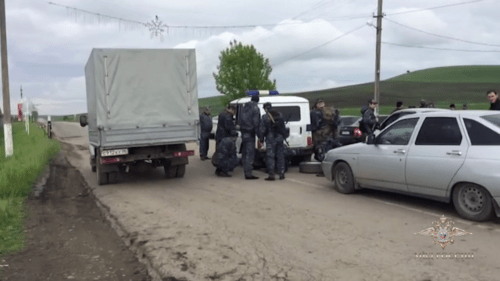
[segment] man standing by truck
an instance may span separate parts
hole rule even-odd
[[[258,107],[259,97],[258,95],[253,95],[250,102],[248,102],[242,107],[239,119],[240,121],[240,127],[242,138],[242,163],[243,161],[245,179],[249,180],[258,179],[258,177],[252,175],[253,166],[255,155],[255,138],[258,133],[261,119],[260,115],[260,111]]]
[[[200,138],[200,157],[202,161],[209,159],[208,155],[210,134],[212,130],[213,124],[212,120],[210,117],[210,108],[206,107],[204,111],[200,116],[200,127],[201,131]]]

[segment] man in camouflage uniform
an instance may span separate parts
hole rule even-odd
[[[311,128],[313,141],[313,145],[316,147],[319,143],[321,143],[322,138],[321,135],[320,130],[325,124],[323,116],[323,112],[322,109],[325,105],[324,101],[322,99],[318,99],[314,104],[310,112]]]
[[[217,127],[215,139],[216,139],[216,150],[212,158],[212,164],[217,167],[219,162],[218,155],[218,151],[219,143],[225,138],[230,136],[231,132],[236,129],[236,127],[233,120],[233,116],[235,112],[235,109],[233,105],[228,105],[225,111],[219,114]]]
[[[285,163],[285,150],[284,141],[289,135],[288,129],[285,127],[285,123],[283,118],[279,112],[272,110],[271,103],[265,103],[263,108],[269,112],[262,116],[260,127],[260,136],[264,139],[266,146],[266,164],[269,177],[264,180],[275,181],[275,172],[277,171],[280,176],[279,179],[284,179]]]
[[[238,136],[238,132],[234,130],[230,132],[230,136],[224,138],[220,141],[217,149],[218,153],[219,161],[215,174],[220,177],[232,177],[228,173],[233,170],[238,164],[238,160],[236,152],[236,146],[235,142]]]
[[[203,161],[210,158],[207,156],[209,148],[209,141],[211,130],[212,132],[213,124],[212,120],[210,117],[210,108],[206,107],[204,111],[200,116],[200,127],[201,131],[200,136],[200,157],[202,161]]]
[[[255,139],[256,135],[259,136],[259,127],[261,119],[260,115],[260,111],[258,107],[259,96],[252,96],[251,101],[247,103],[242,107],[239,118],[240,122],[239,123],[242,136],[242,163],[243,161],[245,179],[250,180],[254,179],[258,179],[258,177],[252,175],[253,166],[255,155]]]

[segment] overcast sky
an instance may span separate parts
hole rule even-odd
[[[234,39],[253,45],[270,60],[273,70],[271,78],[277,80],[277,89],[282,92],[302,92],[374,81],[376,29],[366,23],[377,23],[373,16],[378,0],[192,0],[174,1],[152,0],[52,0],[57,4],[143,23],[150,22],[155,16],[171,27],[165,30],[163,43],[159,37],[151,38],[148,28],[108,19],[100,19],[96,16],[36,0],[6,0],[6,10],[11,109],[14,115],[15,104],[19,101],[21,84],[25,95],[38,105],[39,113],[56,115],[86,112],[86,102],[84,68],[92,48],[195,48],[197,57],[198,87],[199,98],[218,95],[212,75],[218,65],[220,52]],[[422,10],[428,8],[470,1],[466,0],[385,0],[383,9],[387,19],[383,21],[383,42],[434,48],[500,51],[500,17],[500,0],[488,0],[436,9]],[[432,67],[458,65],[500,65],[500,54],[493,52],[464,52],[402,47],[383,44],[382,48],[381,77],[385,79],[407,72]],[[495,46],[472,44],[429,35],[400,26],[394,22],[432,33]],[[246,28],[177,28],[174,26],[236,26],[251,25]],[[350,33],[322,47],[316,48],[346,33]]]

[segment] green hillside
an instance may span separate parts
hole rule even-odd
[[[380,82],[381,101],[380,114],[388,114],[395,107],[395,103],[399,100],[403,101],[406,107],[412,105],[416,106],[421,99],[432,101],[440,108],[448,108],[452,102],[459,108],[465,103],[472,109],[488,109],[489,105],[486,98],[486,91],[491,88],[500,90],[500,66],[457,66],[453,67],[444,67],[428,69],[412,72],[386,80]],[[366,83],[357,85],[299,93],[282,93],[307,98],[311,103],[320,98],[324,99],[326,103],[340,109],[343,115],[359,114],[359,108],[374,96],[374,83]],[[212,115],[216,115],[223,108],[220,104],[220,96],[200,99],[200,106],[212,105]]]

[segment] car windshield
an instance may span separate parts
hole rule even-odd
[[[495,125],[498,127],[500,127],[500,114],[496,114],[492,115],[485,115],[480,117]]]
[[[360,119],[360,117],[359,117],[353,116],[355,117],[341,117],[341,119],[339,123],[339,126],[347,126],[352,125]]]

